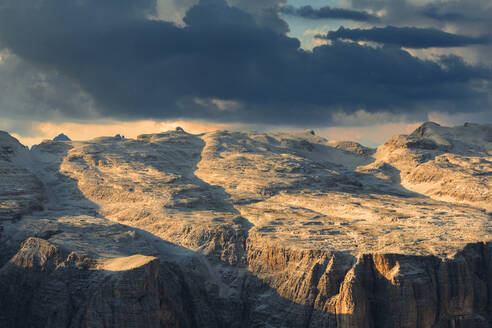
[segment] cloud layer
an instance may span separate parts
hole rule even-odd
[[[187,11],[183,26],[150,18],[157,16],[156,0],[88,0],[78,1],[56,0],[4,0],[0,9],[0,43],[31,70],[22,78],[15,73],[9,79],[20,81],[13,89],[20,94],[29,92],[28,99],[19,100],[18,106],[31,105],[33,116],[56,115],[81,118],[102,117],[130,120],[139,119],[202,119],[223,122],[233,122],[304,125],[329,125],[335,112],[353,113],[358,111],[399,113],[420,118],[427,110],[466,111],[484,111],[490,108],[490,68],[471,66],[456,56],[446,57],[438,61],[425,61],[412,56],[404,50],[395,48],[375,48],[337,41],[316,48],[309,52],[300,49],[298,40],[286,36],[279,27],[261,23],[260,16],[250,13],[260,7],[231,6],[223,0],[203,0]],[[14,115],[15,105],[13,100],[8,112],[3,115]],[[29,91],[36,85],[40,86],[40,93]],[[1,75],[0,83],[9,84],[9,80]],[[4,62],[0,69],[13,69]],[[272,0],[271,9],[280,3]],[[6,91],[0,91],[0,99],[5,96]],[[41,79],[32,81],[31,76],[37,76]],[[262,6],[260,12],[269,12]]]
[[[355,41],[368,41],[397,46],[415,49],[438,47],[444,48],[449,47],[461,47],[465,46],[490,43],[489,37],[471,37],[449,33],[432,28],[400,27],[389,26],[382,28],[375,27],[370,29],[347,29],[342,26],[336,31],[331,31],[324,35],[319,35],[316,37],[328,40],[332,40],[345,39]]]
[[[347,9],[339,8],[334,8],[327,6],[316,9],[309,5],[297,8],[292,6],[285,6],[281,8],[281,12],[288,15],[292,15],[312,19],[343,19],[366,22],[375,22],[379,20],[379,18],[364,11],[359,11]]]

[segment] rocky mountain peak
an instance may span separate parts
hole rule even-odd
[[[421,137],[427,137],[435,133],[437,127],[438,128],[442,126],[434,122],[425,122],[410,135],[413,135]]]
[[[18,140],[13,137],[8,133],[4,131],[0,131],[0,160],[10,160],[17,154],[26,150],[26,149]]]
[[[53,141],[71,141],[71,139],[67,136],[64,134],[62,133],[58,135],[54,138],[53,137]]]

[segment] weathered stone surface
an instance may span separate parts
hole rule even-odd
[[[6,133],[0,130],[0,181],[1,185],[0,192],[0,228],[2,225],[2,221],[18,220],[22,215],[30,213],[33,211],[42,209],[43,196],[41,183],[38,178],[26,169],[21,163],[28,161],[28,151],[15,139]]]
[[[410,135],[396,136],[380,147],[375,155],[376,162],[386,162],[398,169],[402,184],[406,188],[437,199],[459,203],[467,203],[492,211],[492,143],[489,138],[492,133],[492,125],[465,124],[461,127],[443,127],[428,121]]]
[[[295,134],[269,134],[221,131],[202,135],[187,134],[183,129],[131,139],[107,137],[84,142],[66,141],[46,141],[29,151],[8,135],[0,133],[0,200],[0,327],[371,327],[491,327],[492,299],[492,218],[490,214],[490,126],[477,125],[449,129],[428,122],[409,136],[397,136],[374,151],[352,142],[328,141],[308,131]]]

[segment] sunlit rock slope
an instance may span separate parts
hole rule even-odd
[[[451,128],[427,122],[410,135],[396,136],[375,150],[353,142],[327,141],[310,130],[292,134],[219,131],[200,135],[187,134],[182,129],[130,139],[106,137],[87,141],[47,141],[28,150],[4,132],[0,136],[0,327],[489,327],[492,323],[492,126],[472,124]]]

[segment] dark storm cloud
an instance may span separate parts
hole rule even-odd
[[[336,31],[331,31],[324,35],[317,35],[318,38],[329,40],[334,40],[343,39],[355,41],[368,41],[380,43],[388,45],[394,45],[408,48],[419,49],[435,47],[439,47],[443,48],[450,47],[462,47],[471,45],[486,44],[490,42],[489,37],[479,37],[477,38],[449,33],[431,28],[401,27],[388,26],[383,28],[376,27],[369,29],[349,29],[342,26]]]
[[[444,58],[442,62],[423,61],[398,48],[371,48],[352,43],[337,42],[315,48],[312,53],[300,50],[299,41],[258,25],[255,17],[236,7],[229,7],[223,0],[204,0],[189,10],[184,20],[187,26],[181,28],[171,23],[147,19],[155,11],[155,2],[150,0],[82,0],[78,1],[56,0],[4,0],[0,12],[0,41],[25,62],[43,72],[50,72],[80,88],[80,95],[88,95],[99,116],[124,119],[147,118],[162,119],[193,118],[232,122],[257,122],[279,124],[327,124],[335,110],[349,114],[362,109],[370,112],[383,111],[409,114],[420,108],[444,108],[448,111],[458,110],[481,111],[490,109],[487,84],[491,79],[490,69],[467,65],[457,57]],[[58,112],[67,116],[84,115],[86,103],[82,102],[79,107],[60,102]],[[59,87],[54,94],[61,99],[66,99],[78,94]],[[234,102],[234,106],[218,106],[216,99]]]
[[[286,4],[287,0],[228,0],[228,3],[232,6],[234,6],[243,10],[250,14],[254,17],[257,24],[263,27],[269,28],[279,33],[286,33],[290,30],[287,24],[279,15],[279,9],[281,6]]]
[[[53,70],[41,70],[30,63],[7,51],[1,51],[0,56],[0,120],[12,119],[20,122],[15,130],[19,130],[19,126],[31,120],[53,120],[67,118],[85,118],[93,109],[90,97],[82,92],[77,84]],[[30,128],[28,123],[26,128]]]
[[[286,4],[287,0],[227,0],[227,3],[232,6],[236,7],[252,15],[258,25],[271,29],[280,33],[287,33],[289,30],[288,24],[280,17],[279,12],[280,7]],[[187,11],[192,7],[198,4],[200,0],[158,0],[159,14],[165,20],[177,21],[176,17],[183,17]]]
[[[492,30],[492,8],[490,0],[453,0],[449,1],[435,0],[424,1],[416,0],[348,0],[352,9],[357,10],[378,11],[384,14],[378,26],[392,25],[402,27],[406,26],[427,27],[433,27],[442,30],[452,31],[457,34],[473,36],[490,35]],[[467,59],[476,63],[483,63],[488,65],[492,65],[492,44],[479,44],[473,47],[469,47],[466,52]]]
[[[290,15],[297,16],[310,19],[343,19],[356,21],[369,22],[374,22],[379,20],[379,18],[366,12],[347,9],[338,8],[334,8],[327,6],[316,9],[308,5],[297,8],[290,6],[286,6],[281,8],[281,12],[285,14]]]
[[[440,3],[436,4],[428,4],[418,12],[423,16],[432,19],[440,21],[449,22],[470,22],[474,20],[474,18],[465,16],[463,13],[451,10],[451,11],[444,7]]]
[[[375,11],[384,10],[385,14],[382,19],[383,23],[387,23],[391,24],[396,23],[401,24],[429,22],[435,21],[438,23],[444,23],[448,22],[463,25],[467,25],[472,24],[475,28],[480,24],[484,23],[489,26],[492,9],[490,5],[490,0],[460,0],[446,1],[436,0],[424,3],[410,0],[350,0],[351,7],[355,10],[371,10]]]

